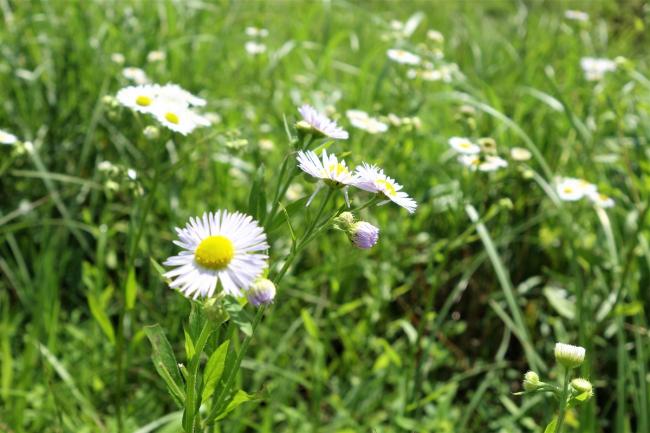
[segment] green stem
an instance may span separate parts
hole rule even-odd
[[[189,374],[186,386],[186,390],[185,411],[183,419],[183,428],[189,433],[196,431],[195,417],[198,411],[197,402],[197,392],[196,385],[198,377],[198,370],[202,353],[209,338],[214,329],[210,320],[205,320],[205,322],[195,346],[195,351],[190,363],[188,371]]]
[[[558,419],[555,431],[554,433],[561,433],[564,421],[566,411],[569,386],[569,379],[570,369],[565,368],[564,381],[563,385],[563,389],[560,400],[560,405],[558,415]]]

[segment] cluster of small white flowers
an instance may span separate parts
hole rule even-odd
[[[603,58],[583,57],[580,62],[582,68],[585,75],[585,79],[589,81],[597,81],[602,80],[607,72],[612,72],[617,69],[617,65],[615,61],[609,59]]]
[[[507,161],[499,156],[482,153],[482,149],[480,145],[473,142],[468,138],[464,137],[451,137],[449,140],[450,147],[459,154],[458,161],[463,165],[474,171],[492,172],[508,166]]]
[[[565,18],[569,20],[583,22],[588,22],[589,20],[589,14],[585,12],[577,10],[566,10],[564,14]]]
[[[388,129],[388,125],[376,118],[371,116],[366,112],[361,110],[347,110],[346,114],[352,126],[365,131],[371,134],[374,134],[386,132]]]
[[[420,64],[421,60],[420,56],[411,52],[401,49],[395,48],[387,50],[387,56],[392,60],[398,63],[403,64],[412,65],[416,65]]]
[[[192,94],[186,90],[175,84],[158,85],[153,83],[148,85],[128,86],[117,92],[116,99],[121,105],[141,113],[153,115],[162,125],[173,131],[186,135],[198,127],[205,127],[211,124],[210,120],[194,111],[191,107],[204,107],[207,101]]]
[[[262,54],[267,51],[267,45],[260,41],[268,36],[268,30],[263,28],[259,28],[250,26],[245,29],[245,34],[252,39],[246,42],[244,46],[247,53],[252,56],[256,56]]]
[[[387,199],[380,203],[381,205],[391,201],[406,209],[409,213],[413,213],[417,207],[417,203],[401,190],[402,186],[393,179],[384,174],[383,170],[376,166],[365,163],[353,170],[349,169],[344,160],[340,160],[333,154],[328,154],[327,150],[322,150],[321,159],[314,151],[299,151],[297,157],[298,165],[301,170],[319,180],[318,187],[308,201],[307,206],[309,205],[320,188],[325,185],[343,190],[346,201],[349,206],[348,191],[349,186],[353,186],[362,190],[381,195]],[[342,129],[334,122],[308,105],[303,105],[299,109],[305,123],[325,136],[335,138],[348,139],[348,133]],[[359,116],[358,112],[352,116]]]
[[[600,193],[595,185],[583,179],[569,177],[560,179],[556,183],[556,190],[559,198],[564,201],[577,201],[586,197],[593,203],[598,206],[604,208],[609,208],[615,205],[614,199],[604,194]]]

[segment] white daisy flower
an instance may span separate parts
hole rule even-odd
[[[110,57],[111,61],[119,65],[122,65],[125,61],[125,57],[122,53],[116,52],[117,53],[112,53]]]
[[[490,172],[498,170],[498,169],[507,167],[507,161],[500,157],[491,155],[486,156],[484,161],[480,162],[478,166],[478,170],[485,172]]]
[[[256,42],[254,41],[249,41],[245,43],[245,49],[248,54],[253,56],[261,54],[265,52],[267,48],[265,44]]]
[[[387,56],[392,60],[402,64],[416,65],[421,62],[421,58],[417,55],[408,51],[400,49],[388,49],[387,52]]]
[[[140,85],[138,86],[130,86],[120,89],[116,96],[117,101],[122,105],[135,111],[143,113],[151,113],[157,101],[159,89],[159,86],[155,85]]]
[[[589,199],[596,205],[602,208],[610,208],[615,205],[615,201],[610,197],[597,191],[593,191],[586,194]]]
[[[238,297],[248,290],[253,282],[259,277],[267,266],[268,256],[262,252],[269,248],[265,232],[252,217],[238,212],[231,213],[225,210],[212,213],[204,213],[201,218],[191,218],[185,228],[175,228],[180,239],[173,242],[184,249],[178,255],[170,257],[164,262],[165,266],[176,267],[164,276],[171,279],[170,287],[177,289],[186,296],[194,298],[212,296],[218,292],[217,287],[220,281],[223,293]]]
[[[602,79],[607,72],[611,72],[617,70],[617,65],[615,61],[609,59],[601,58],[583,57],[580,62],[582,68],[585,75],[586,80],[591,81],[598,81]]]
[[[513,160],[518,161],[525,161],[530,160],[532,156],[531,152],[527,149],[519,147],[514,147],[510,150],[510,154]]]
[[[560,199],[564,201],[576,201],[582,199],[585,195],[594,193],[596,191],[596,187],[583,179],[571,178],[565,178],[557,183],[556,190]]]
[[[473,171],[477,170],[481,162],[481,161],[478,155],[474,154],[463,154],[458,157],[458,161],[463,165]]]
[[[164,51],[156,50],[152,51],[147,54],[147,61],[150,62],[158,62],[163,61],[166,59],[166,55]]]
[[[349,201],[347,191],[347,187],[354,184],[358,178],[349,170],[344,160],[339,161],[334,154],[328,154],[326,150],[322,151],[322,159],[317,156],[315,152],[311,151],[299,151],[297,157],[298,167],[306,173],[318,179],[328,186],[335,188],[343,188],[344,196],[349,206]],[[322,186],[320,182],[315,191],[309,199],[306,205],[309,206],[315,196]]]
[[[304,121],[313,129],[325,136],[335,139],[348,139],[349,136],[347,131],[343,130],[336,122],[331,120],[325,115],[316,111],[311,105],[303,104],[298,110],[302,116]]]
[[[122,70],[122,75],[129,80],[134,82],[139,85],[148,84],[149,80],[146,74],[142,69],[135,67],[127,67]]]
[[[584,347],[571,345],[562,343],[556,343],[554,351],[555,356],[556,360],[566,368],[575,368],[581,365],[585,358],[586,351]]]
[[[0,130],[0,144],[4,144],[11,145],[15,144],[18,140],[16,136],[6,131],[2,130]]]
[[[436,30],[432,29],[428,30],[426,34],[429,39],[437,43],[441,43],[444,42],[444,35],[440,32]]]
[[[356,167],[356,174],[358,179],[353,185],[363,190],[373,193],[381,193],[389,200],[404,208],[410,213],[414,213],[417,207],[417,203],[404,192],[400,190],[404,188],[393,179],[384,174],[383,170],[373,165],[363,163],[361,167]]]
[[[158,121],[164,126],[173,131],[186,135],[190,133],[199,126],[210,126],[209,120],[199,115],[182,105],[177,104],[157,103],[154,107],[152,112]]]
[[[247,36],[252,37],[257,37],[264,38],[268,36],[268,30],[264,28],[258,28],[251,26],[247,27],[246,26],[245,32]]]
[[[448,142],[451,147],[456,151],[463,154],[476,154],[480,153],[481,147],[473,143],[470,139],[463,137],[451,137]]]
[[[204,99],[194,95],[176,84],[170,84],[158,87],[158,94],[161,100],[172,103],[201,107],[206,106],[207,101]]]
[[[589,21],[589,14],[585,12],[577,10],[566,10],[564,14],[565,18],[571,20],[583,22],[585,22]]]
[[[372,134],[382,133],[388,131],[388,125],[382,122],[376,118],[369,116],[366,112],[359,110],[347,110],[346,114],[352,126],[366,131]]]

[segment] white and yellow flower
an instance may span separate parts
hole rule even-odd
[[[473,143],[470,139],[463,137],[451,137],[448,142],[451,147],[456,151],[460,153],[465,154],[472,155],[480,153],[481,149],[477,144]]]
[[[172,280],[170,287],[178,290],[186,296],[192,298],[209,297],[219,292],[239,297],[250,288],[251,284],[260,276],[267,267],[268,256],[262,251],[269,249],[265,232],[253,218],[243,213],[221,210],[204,214],[201,218],[191,218],[185,228],[176,228],[179,240],[173,242],[184,249],[179,254],[168,258],[163,265],[175,268],[164,275]]]
[[[582,68],[585,75],[585,79],[589,81],[598,81],[604,78],[606,73],[615,71],[617,68],[616,62],[612,60],[604,58],[599,58],[585,57],[580,60],[581,69]]]
[[[410,213],[414,213],[417,207],[416,201],[409,197],[407,193],[401,191],[403,187],[390,177],[384,174],[383,170],[374,165],[363,163],[362,166],[356,168],[355,174],[358,178],[353,185],[360,189],[373,193],[381,194],[391,201],[404,208]]]
[[[519,147],[513,147],[510,151],[510,155],[513,160],[518,161],[525,161],[530,160],[532,156],[531,152],[527,149]]]
[[[388,125],[382,122],[376,118],[369,116],[369,114],[364,111],[360,110],[347,110],[346,115],[350,121],[351,125],[359,129],[361,129],[371,134],[374,134],[386,132],[388,129]]]
[[[158,100],[159,90],[159,85],[140,85],[138,86],[130,86],[120,89],[116,96],[117,101],[122,105],[135,111],[143,113],[151,113]]]
[[[507,167],[508,164],[506,160],[498,156],[491,155],[487,155],[480,163],[478,166],[478,170],[485,172],[490,172],[498,170]]]
[[[170,103],[200,107],[206,106],[207,102],[206,100],[193,94],[176,84],[169,83],[158,88],[158,98],[162,101]]]
[[[591,191],[586,194],[589,200],[597,206],[603,208],[610,208],[615,205],[615,201],[610,197],[597,191]]]
[[[583,198],[585,195],[593,193],[596,191],[596,186],[582,179],[574,178],[562,178],[556,185],[556,190],[560,199],[564,201],[577,201]]]
[[[392,60],[401,64],[417,65],[421,62],[421,58],[418,55],[402,49],[395,48],[387,50],[387,56]]]
[[[302,117],[304,122],[313,130],[327,137],[335,139],[348,139],[348,132],[339,127],[336,121],[330,120],[326,115],[319,112],[313,107],[307,104],[303,104],[298,110]]]
[[[153,106],[152,113],[161,124],[171,130],[179,133],[183,135],[187,135],[193,131],[198,127],[209,126],[210,124],[209,120],[202,116],[194,112],[182,104],[176,104],[160,102]]]
[[[143,85],[149,83],[149,79],[146,74],[144,70],[136,67],[127,67],[122,70],[122,75],[127,79],[139,85]]]
[[[344,160],[340,160],[333,154],[328,154],[326,150],[323,150],[321,158],[313,151],[299,151],[297,156],[298,166],[301,170],[317,179],[321,181],[307,203],[308,207],[316,194],[324,184],[334,188],[343,188],[344,196],[349,206],[349,201],[347,193],[347,186],[355,184],[357,178],[349,169]]]

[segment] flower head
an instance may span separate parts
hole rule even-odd
[[[456,151],[463,154],[478,154],[481,149],[478,145],[473,143],[472,141],[467,138],[463,137],[451,137],[449,140],[449,145]]]
[[[586,194],[590,194],[596,191],[596,186],[582,179],[574,178],[563,178],[556,184],[556,190],[560,199],[564,201],[576,201],[582,199]]]
[[[587,193],[587,196],[591,202],[598,206],[602,208],[612,208],[615,204],[614,200],[610,197],[597,191],[591,191]]]
[[[0,144],[4,144],[11,145],[15,144],[18,140],[16,136],[10,133],[3,130],[0,130]]]
[[[598,81],[602,79],[607,72],[611,72],[617,70],[617,65],[615,61],[603,58],[585,57],[581,59],[580,63],[585,75],[586,80],[591,81]]]
[[[574,368],[579,366],[583,363],[585,356],[585,348],[562,343],[556,343],[554,352],[556,360],[567,369]]]
[[[533,391],[537,389],[541,384],[540,379],[537,373],[532,371],[528,371],[524,376],[523,385],[524,390],[529,391]]]
[[[593,387],[590,381],[586,379],[582,378],[574,378],[570,384],[574,391],[579,394],[587,393],[592,394],[593,392]]]
[[[248,54],[252,56],[258,55],[263,53],[266,52],[267,48],[265,44],[256,42],[254,41],[247,41],[245,44],[245,49]]]
[[[357,188],[373,193],[378,193],[383,195],[389,200],[404,208],[410,213],[414,213],[417,207],[417,203],[411,198],[405,192],[401,191],[402,186],[393,179],[384,174],[383,170],[374,165],[363,163],[362,166],[356,168],[356,174],[358,178],[354,184]]]
[[[312,151],[299,151],[297,157],[300,169],[314,177],[325,181],[329,186],[340,187],[347,185],[351,185],[355,182],[356,178],[352,172],[348,168],[344,159],[339,161],[335,154],[329,154],[324,149],[320,158]]]
[[[135,67],[127,67],[122,70],[122,75],[127,79],[139,85],[148,84],[149,80],[146,74],[142,69]]]
[[[498,170],[498,169],[507,167],[507,161],[502,158],[498,156],[491,155],[487,155],[483,161],[478,165],[478,170],[485,172],[489,172]]]
[[[349,233],[349,237],[355,246],[362,249],[368,249],[374,246],[377,242],[379,238],[379,228],[365,221],[360,221],[351,225]]]
[[[421,62],[421,58],[417,55],[408,51],[401,49],[389,49],[387,52],[387,56],[392,60],[399,63],[403,64],[416,65]]]
[[[276,288],[273,282],[265,278],[259,278],[251,285],[250,289],[247,293],[247,299],[253,306],[258,307],[262,305],[268,305],[272,303],[276,295]]]
[[[463,165],[473,171],[476,171],[481,163],[481,160],[479,156],[475,154],[463,154],[458,157],[458,161]]]
[[[116,96],[117,101],[122,105],[135,111],[143,113],[151,113],[156,104],[159,92],[159,85],[140,85],[138,86],[130,86],[120,89]]]
[[[162,125],[175,132],[185,135],[190,133],[198,127],[205,126],[209,126],[210,122],[204,117],[199,115],[182,104],[177,104],[161,102],[156,104],[151,112]]]
[[[318,111],[310,105],[304,104],[298,109],[303,119],[303,121],[307,123],[311,129],[327,137],[334,139],[348,139],[349,135],[346,131],[339,127],[337,123]]]
[[[169,83],[158,88],[158,96],[160,100],[169,103],[201,107],[206,106],[207,101],[204,99],[194,95],[180,86],[176,84]]]
[[[577,10],[566,10],[564,14],[564,15],[566,19],[576,21],[585,22],[589,21],[589,14],[585,12]]]
[[[532,156],[531,152],[527,149],[519,147],[514,147],[510,150],[510,154],[513,160],[518,161],[525,161],[530,160]]]
[[[376,118],[369,116],[366,112],[359,110],[347,110],[346,115],[354,127],[364,130],[372,134],[382,133],[388,131],[388,125],[382,122]]]
[[[196,298],[213,296],[217,291],[217,286],[220,282],[223,293],[240,297],[243,291],[247,291],[255,279],[259,277],[267,266],[268,256],[261,252],[269,248],[265,232],[253,218],[242,213],[221,210],[204,214],[201,218],[191,218],[185,228],[175,228],[180,239],[173,242],[184,249],[178,255],[168,258],[163,264],[175,268],[164,275],[172,280],[170,288],[176,288],[186,296]]]

